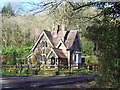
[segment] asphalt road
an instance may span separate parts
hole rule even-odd
[[[60,88],[61,86],[65,86],[69,85],[67,86],[71,85],[70,86],[76,83],[90,82],[90,81],[95,79],[95,75],[84,75],[82,76],[66,76],[62,77],[58,76],[52,77],[34,77],[30,76],[26,77],[18,76],[2,76],[2,78],[0,78],[0,84],[2,84],[2,89],[20,89],[35,88],[52,88],[56,87]],[[87,87],[82,87],[85,88]]]

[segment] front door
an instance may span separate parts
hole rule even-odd
[[[51,59],[51,65],[55,65],[55,58],[53,56]]]
[[[54,67],[55,63],[55,57],[52,57],[51,60],[51,68],[55,68],[55,65]],[[52,67],[52,65],[53,65],[53,66]]]

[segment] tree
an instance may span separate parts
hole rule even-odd
[[[94,55],[89,55],[91,56],[86,56],[85,60],[85,64],[89,66],[90,65],[98,65],[98,61],[96,56]]]
[[[86,37],[92,40],[92,41],[97,43],[98,47],[97,52],[98,52],[99,60],[99,69],[100,67],[99,71],[100,75],[97,80],[97,81],[99,85],[99,86],[110,87],[119,87],[119,83],[118,74],[120,68],[119,65],[120,60],[118,54],[118,40],[119,42],[118,36],[119,38],[118,33],[118,27],[119,25],[115,22],[117,21],[111,21],[109,17],[105,18],[102,19],[104,20],[96,20],[97,24],[96,22],[93,26],[89,27],[88,28],[88,32]],[[105,83],[100,83],[101,81],[102,79],[104,82]],[[104,86],[105,85],[107,86]]]
[[[15,14],[13,10],[12,9],[12,5],[11,7],[10,2],[8,5],[3,7],[2,10],[2,16],[7,16],[8,17],[16,15]]]
[[[94,49],[95,47],[93,42],[92,41],[88,41],[86,38],[82,38],[81,40],[82,46],[82,51],[83,49],[82,54],[84,56],[89,56],[94,54]]]
[[[3,48],[2,51],[2,55],[7,55],[7,59],[6,64],[10,65],[8,64],[13,65],[14,65],[19,62],[23,62],[21,63],[27,62],[27,58],[26,57],[31,53],[31,49],[33,45],[34,44],[29,44],[31,45],[27,44],[23,47],[19,47],[14,45],[10,46],[6,47],[8,48]],[[30,41],[29,43],[31,43]]]
[[[46,9],[50,10],[50,13],[56,9],[61,5],[66,2],[68,4],[70,4],[66,6],[72,6],[70,7],[71,8],[67,7],[68,11],[66,12],[71,12],[71,11],[73,12],[65,15],[67,15],[66,17],[70,20],[68,24],[69,25],[70,25],[70,21],[72,21],[76,18],[71,18],[75,14],[77,13],[78,17],[78,21],[80,20],[80,14],[79,14],[76,12],[80,12],[83,8],[94,7],[94,8],[97,12],[97,14],[89,16],[83,17],[92,22],[92,24],[88,25],[86,25],[87,29],[83,30],[85,31],[84,34],[88,40],[92,40],[92,42],[96,44],[97,47],[96,47],[99,63],[99,68],[97,81],[98,87],[112,87],[119,88],[120,86],[119,79],[120,61],[119,57],[120,55],[119,50],[120,52],[119,35],[119,30],[118,32],[120,21],[119,22],[120,10],[120,2],[86,2],[80,3],[82,2],[78,2],[67,0],[61,0],[57,1],[52,0],[45,3],[44,2],[38,3],[40,4],[30,3],[36,5],[39,10],[38,13],[45,10]],[[78,25],[81,21],[76,24]],[[72,23],[71,28],[73,24],[74,26],[74,23]],[[81,25],[77,26],[80,27],[80,26]],[[40,8],[43,7],[42,9]],[[56,15],[58,14],[57,12]],[[76,15],[75,17],[77,17]],[[83,18],[82,16],[81,18]],[[83,21],[85,21],[84,19]],[[75,20],[76,21],[77,19]]]

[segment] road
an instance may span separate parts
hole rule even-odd
[[[81,83],[81,84],[84,83],[90,82],[90,81],[95,79],[95,75],[93,75],[95,74],[91,75],[75,76],[66,76],[62,77],[58,76],[50,77],[34,77],[30,76],[26,77],[18,76],[2,76],[2,78],[0,78],[0,84],[2,84],[2,89],[18,89],[33,88],[45,88],[43,87],[48,88],[69,88],[74,87],[72,88],[77,88],[77,85]],[[83,85],[80,87],[85,88],[87,87]],[[80,88],[79,86],[78,88]],[[75,86],[72,86],[73,85]]]

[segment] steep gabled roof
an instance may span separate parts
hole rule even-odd
[[[63,31],[58,31],[57,35],[56,36],[55,31],[48,31],[44,30],[35,44],[32,49],[33,51],[38,44],[41,39],[42,35],[44,34],[50,43],[52,47],[57,47],[57,46],[61,41],[61,39],[63,43],[66,48],[67,49],[71,49],[72,47],[77,34],[78,34],[78,31],[76,30],[64,31],[64,34]],[[81,45],[80,46],[81,48]]]
[[[53,48],[53,45],[51,39],[51,32],[49,31],[43,30],[43,31],[38,39],[31,50],[34,51],[34,50],[38,44],[41,39],[44,34],[50,43]]]
[[[49,57],[52,52],[55,54],[56,58],[66,58],[66,57],[61,49],[50,49],[52,50],[48,53],[47,58]]]
[[[50,31],[48,31],[44,30],[45,33],[52,44],[53,44],[52,40],[52,36]]]
[[[65,49],[67,49],[63,41],[62,42],[62,38],[57,45],[56,48],[58,48],[61,43],[63,44]]]
[[[59,31],[57,36],[55,38],[54,35],[54,31],[51,32],[51,34],[53,38],[52,37],[53,43],[53,45],[56,47],[61,40],[62,39],[64,38],[64,41],[63,42],[65,46],[67,49],[71,49],[71,47],[72,47],[76,36],[78,32],[76,31],[78,30],[72,30],[68,31],[64,31],[64,33],[61,31]]]
[[[60,58],[66,58],[66,57],[62,50],[60,49],[53,49],[57,55],[59,59]]]
[[[65,43],[65,44],[67,48],[67,49],[71,49],[73,45],[75,38],[77,34],[77,30],[70,30],[64,43]]]

